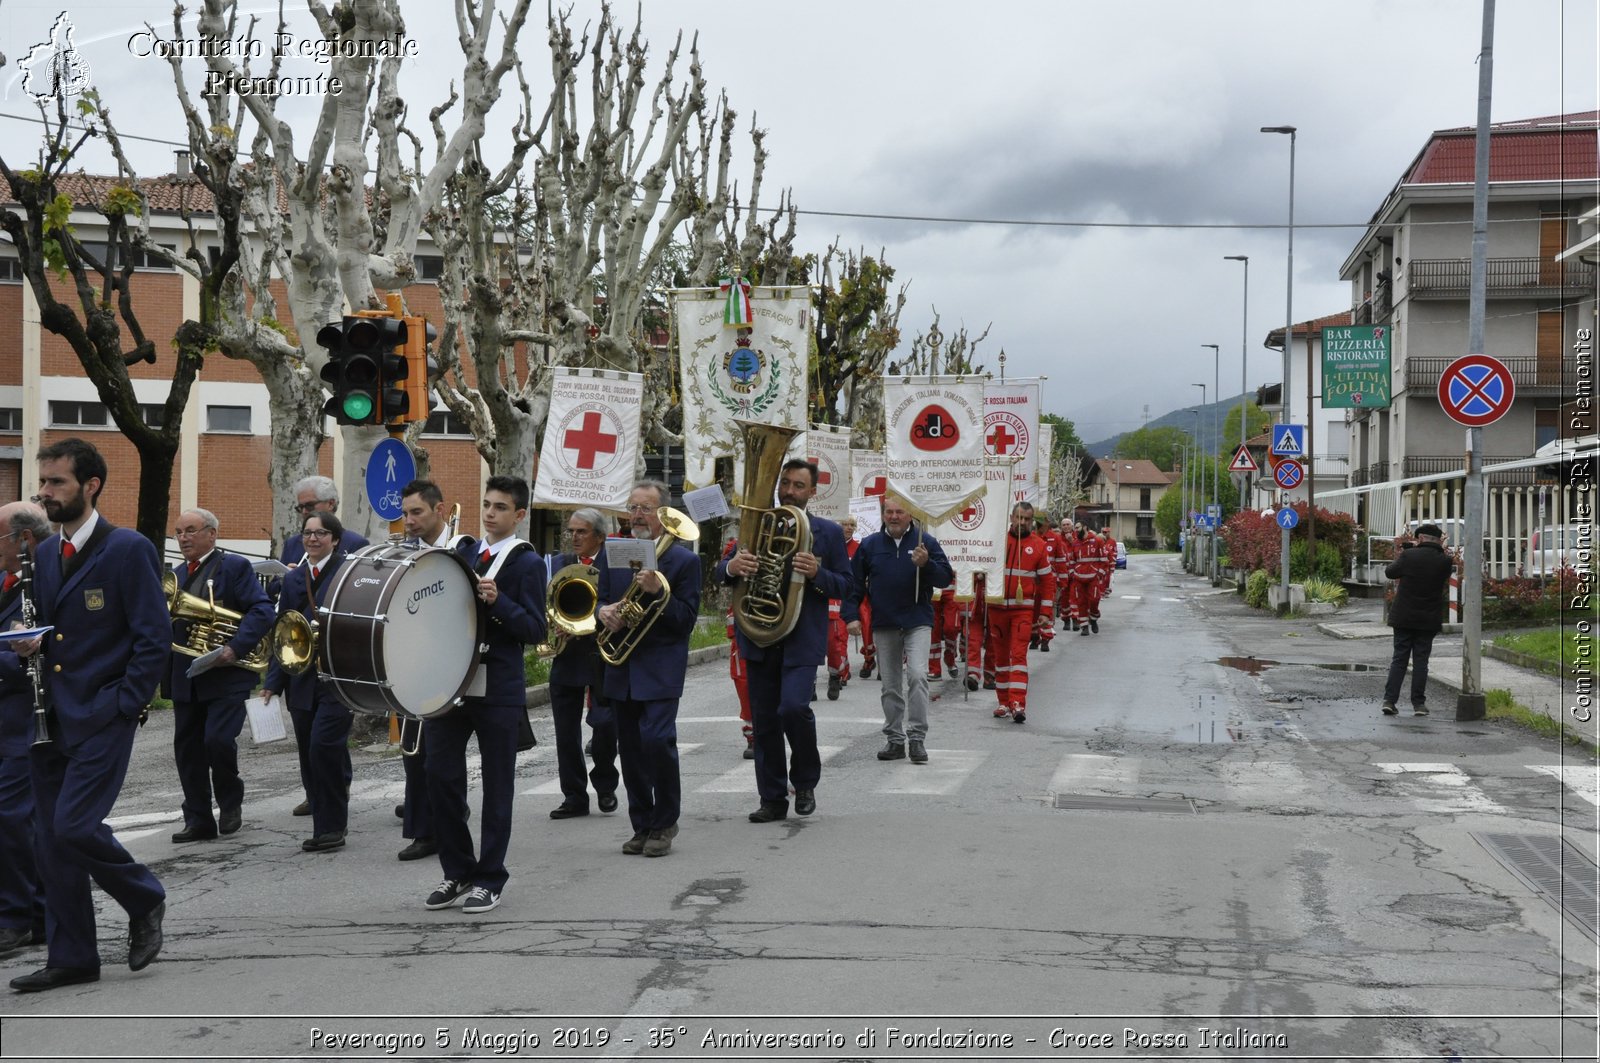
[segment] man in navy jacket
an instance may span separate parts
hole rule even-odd
[[[11,980],[13,990],[28,992],[98,980],[100,964],[91,880],[130,915],[129,967],[137,972],[160,953],[166,891],[149,869],[135,861],[105,823],[125,779],[140,715],[155,694],[168,657],[171,629],[161,582],[162,563],[154,545],[136,532],[111,526],[95,509],[107,476],[106,461],[91,444],[72,437],[39,450],[39,498],[49,518],[61,531],[42,545],[36,562],[41,623],[54,626],[41,645],[22,643],[20,656],[43,651],[51,716],[49,744],[32,747],[31,771],[36,803],[36,854],[46,898],[48,952],[47,967]]]
[[[0,955],[45,942],[45,908],[34,855],[34,801],[30,775],[30,750],[36,730],[34,697],[25,662],[17,656],[11,643],[0,642]],[[21,550],[36,558],[39,546],[52,534],[45,512],[34,503],[18,501],[0,507],[0,603],[0,630],[22,626]]]
[[[815,811],[815,788],[821,773],[815,717],[809,705],[815,689],[817,667],[826,659],[830,600],[847,597],[852,581],[840,525],[820,517],[810,517],[811,549],[793,555],[793,571],[805,578],[798,619],[789,635],[768,646],[758,646],[740,630],[736,632],[739,654],[747,663],[754,732],[754,762],[760,806],[748,816],[751,822],[764,823],[787,818],[789,783],[795,787],[795,812],[803,817]],[[795,458],[783,465],[777,488],[779,504],[804,509],[817,490],[818,466]],[[746,546],[718,564],[717,577],[729,585],[756,575],[762,562]],[[791,762],[785,771],[784,744],[787,737]],[[785,578],[780,587],[786,595],[791,583]]]
[[[938,542],[914,524],[903,500],[887,495],[883,504],[883,528],[863,540],[852,561],[853,588],[842,609],[851,634],[861,635],[860,602],[869,601],[873,637],[881,670],[885,744],[878,754],[880,760],[897,760],[909,755],[912,763],[925,763],[928,758],[925,746],[929,705],[927,681],[920,663],[927,658],[933,620],[932,591],[952,584],[954,572]]]
[[[617,731],[614,712],[603,693],[603,664],[594,635],[566,639],[564,649],[551,660],[549,678],[552,719],[556,735],[558,777],[564,800],[549,816],[557,821],[589,814],[588,786],[592,781],[601,813],[616,811],[619,774],[616,765]],[[571,564],[586,564],[605,572],[604,540],[615,530],[615,519],[593,507],[574,510],[566,524],[573,551],[552,558],[551,575]],[[586,699],[592,738],[593,768],[586,773],[582,731]]]
[[[214,666],[191,679],[186,675],[196,656],[173,652],[161,688],[174,705],[174,755],[183,792],[184,828],[171,837],[177,843],[206,840],[236,832],[241,827],[244,786],[238,770],[237,739],[243,727],[246,698],[257,685],[257,673],[239,665],[271,631],[276,613],[247,559],[216,548],[219,520],[209,510],[195,509],[180,514],[174,533],[183,559],[172,567],[180,590],[242,616]],[[173,619],[172,643],[186,646],[196,621]],[[214,790],[219,813],[215,819],[211,808]]]
[[[609,567],[603,571],[598,619],[610,633],[623,631],[620,602],[630,585],[638,583],[643,605],[662,602],[662,577],[671,586],[661,614],[624,662],[605,666],[604,690],[616,713],[622,777],[628,796],[630,820],[634,833],[621,847],[626,855],[666,856],[677,834],[681,805],[681,786],[676,738],[676,720],[687,668],[688,642],[698,620],[701,591],[701,568],[697,555],[676,543],[657,557],[658,572]],[[628,510],[634,538],[657,540],[665,533],[657,511],[668,504],[671,488],[658,480],[638,481],[630,492]]]
[[[486,483],[481,514],[483,540],[462,542],[459,553],[473,565],[478,577],[478,595],[487,612],[487,652],[480,667],[487,671],[485,694],[467,698],[456,709],[423,722],[428,797],[431,803],[433,827],[444,878],[424,903],[431,910],[447,909],[460,901],[465,914],[484,914],[497,907],[509,875],[504,863],[511,832],[519,725],[526,720],[524,646],[540,642],[546,633],[545,564],[534,548],[513,534],[527,515],[529,487],[520,477],[492,476]],[[482,836],[476,856],[468,822],[466,744],[472,735],[477,737],[483,790]]]
[[[296,496],[295,512],[298,521],[303,523],[304,518],[314,512],[336,513],[339,503],[339,495],[333,480],[327,476],[314,475],[296,482],[294,489]],[[280,555],[280,561],[291,568],[297,566],[306,555],[302,534],[296,533],[286,540]],[[341,553],[352,554],[370,544],[364,537],[347,529],[343,535]]]

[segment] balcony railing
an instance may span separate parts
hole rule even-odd
[[[1389,466],[1387,462],[1379,462],[1355,469],[1350,473],[1350,480],[1351,486],[1361,486],[1372,483],[1381,483],[1387,479]]]
[[[1456,454],[1443,456],[1409,455],[1404,458],[1402,464],[1403,478],[1465,472],[1465,455]],[[1536,481],[1535,470],[1529,468],[1489,474],[1486,478],[1487,483],[1495,486],[1531,484]],[[1487,456],[1482,460],[1485,466],[1514,461],[1527,455]]]
[[[1579,379],[1579,368],[1575,360],[1558,362],[1554,359],[1541,359],[1536,356],[1522,355],[1498,358],[1511,372],[1519,397],[1557,397],[1574,393]],[[1405,359],[1403,366],[1404,385],[1408,390],[1428,392],[1435,390],[1445,369],[1457,359],[1453,356],[1418,356]]]
[[[1595,265],[1579,261],[1556,262],[1551,259],[1536,257],[1492,258],[1487,261],[1487,291],[1492,294],[1537,296],[1566,294],[1580,290],[1594,290],[1596,274]],[[1470,286],[1470,259],[1412,259],[1406,266],[1406,281],[1409,294],[1419,297],[1442,296],[1465,296]]]

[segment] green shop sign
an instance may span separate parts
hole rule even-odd
[[[1385,408],[1391,404],[1390,329],[1388,325],[1326,326],[1321,331],[1322,359],[1322,404],[1324,408]]]

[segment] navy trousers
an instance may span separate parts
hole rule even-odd
[[[184,799],[182,806],[186,826],[215,831],[216,823],[212,810],[213,793],[219,809],[226,810],[242,807],[244,786],[239,774],[237,742],[246,714],[243,695],[230,696],[195,702],[174,701],[174,755]]]
[[[1428,665],[1436,632],[1405,628],[1395,628],[1393,632],[1393,653],[1385,687],[1385,702],[1397,705],[1409,659],[1412,669],[1411,700],[1413,706],[1425,705]]]
[[[526,718],[522,704],[489,704],[478,698],[467,698],[462,705],[443,716],[425,721],[427,792],[431,803],[433,827],[444,877],[501,892],[509,877],[505,862],[511,834],[519,721]],[[469,737],[477,737],[483,790],[480,842],[476,854],[468,821],[466,748]]]
[[[786,666],[782,642],[766,649],[762,660],[746,661],[754,740],[754,760],[758,794],[763,802],[787,802],[791,782],[795,791],[814,790],[820,777],[821,763],[818,749],[815,717],[810,705],[816,681],[817,665]],[[786,767],[785,741],[790,751]]]
[[[43,930],[45,923],[45,908],[34,855],[34,802],[29,755],[23,754],[0,758],[0,929],[31,928]]]
[[[402,756],[405,780],[402,837],[409,839],[432,839],[434,835],[431,806],[427,789],[426,758],[427,741],[425,727],[418,740],[416,753]],[[419,725],[407,724],[402,727],[403,734]]]
[[[558,774],[564,804],[587,808],[589,803],[588,784],[592,782],[597,795],[617,790],[619,775],[615,763],[617,744],[615,716],[609,705],[597,701],[588,714],[588,721],[593,729],[593,768],[589,771],[583,750],[583,724],[587,687],[550,684],[552,718],[555,730]]]
[[[348,741],[352,720],[351,712],[332,694],[318,690],[312,710],[291,710],[303,782],[311,805],[314,835],[344,832],[348,827],[348,788],[352,770]]]
[[[146,915],[165,900],[165,890],[148,868],[134,860],[105,823],[123,785],[137,728],[134,720],[119,714],[104,728],[74,748],[63,749],[59,742],[32,747],[30,764],[36,804],[36,860],[46,899],[47,967],[100,968],[91,880],[133,917]]]
[[[681,786],[676,738],[676,721],[679,699],[613,702],[616,715],[622,779],[627,791],[630,821],[635,832],[648,832],[676,825],[681,811]]]

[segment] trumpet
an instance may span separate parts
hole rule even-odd
[[[607,663],[616,666],[625,662],[662,614],[671,596],[671,587],[666,577],[658,572],[662,588],[659,598],[651,602],[642,601],[644,593],[637,582],[630,583],[619,601],[621,618],[624,626],[618,631],[602,630],[598,633],[597,642],[601,656]],[[656,542],[656,555],[658,559],[676,542],[695,543],[701,534],[695,522],[685,514],[669,507],[662,507],[656,512],[664,532]]]
[[[541,658],[555,658],[566,648],[569,639],[594,635],[597,629],[596,618],[600,572],[595,566],[575,563],[564,567],[553,576],[547,592],[547,624],[549,629],[545,641],[538,646],[536,651]]]
[[[172,651],[190,656],[199,657],[223,647],[237,637],[243,613],[216,606],[212,581],[207,581],[207,599],[182,591],[175,572],[167,571],[162,578],[163,591],[168,601],[170,618],[189,621],[188,640],[184,643],[172,643]],[[270,663],[272,639],[264,638],[246,655],[234,663],[263,675]]]

